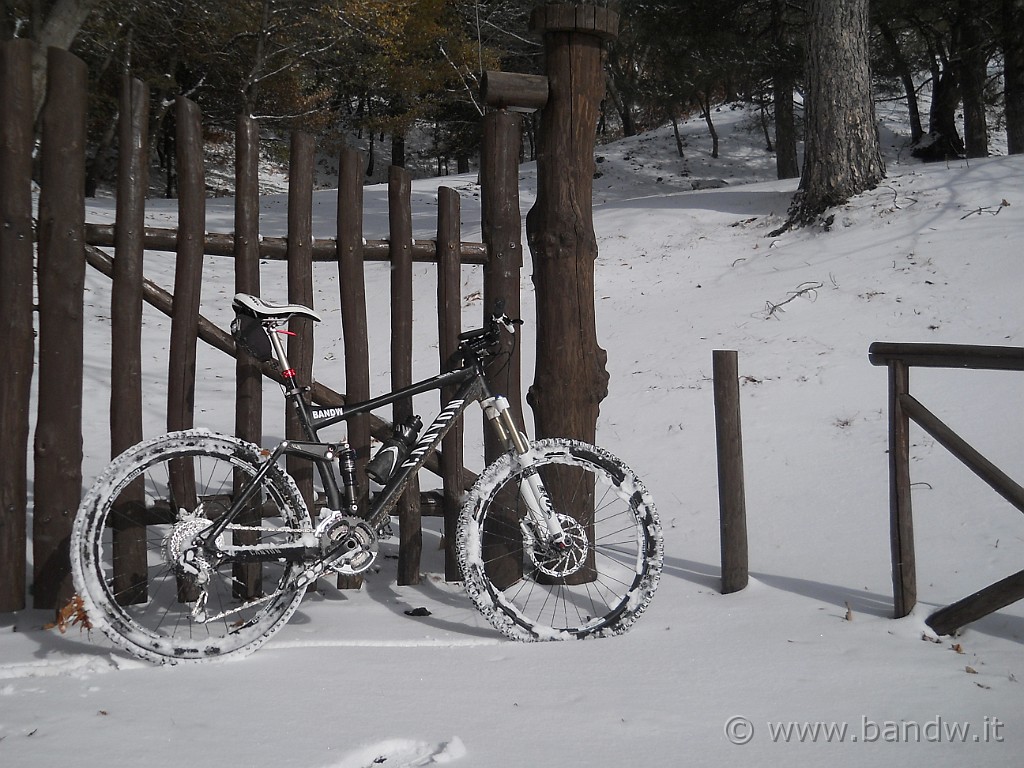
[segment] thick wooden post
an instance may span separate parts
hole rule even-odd
[[[148,143],[149,89],[143,82],[125,76],[122,83],[120,114],[115,239],[115,254],[111,298],[111,388],[110,413],[111,456],[115,457],[143,439],[142,401],[141,344],[143,302],[143,270],[145,203],[148,187]],[[147,598],[147,576],[145,524],[122,524],[113,531],[114,560],[116,564],[114,590],[123,603],[141,603]],[[144,508],[144,492],[141,479],[120,495],[119,504]],[[126,509],[123,520],[130,520]]]
[[[714,350],[713,355],[714,402],[715,402],[720,513],[722,592],[726,594],[744,589],[748,583],[748,557],[739,391],[737,352],[730,350]]]
[[[391,165],[389,180],[389,226],[390,238],[392,319],[391,382],[394,390],[412,383],[412,232],[411,209],[411,178],[406,170]],[[422,549],[421,513],[418,480],[413,477],[398,506],[400,543],[397,584],[402,585],[418,584],[420,580],[419,567]],[[400,424],[413,414],[413,404],[409,399],[393,404],[393,417],[395,424]]]
[[[39,207],[39,402],[35,441],[34,509],[33,524],[34,575],[33,595],[35,608],[57,608],[71,598],[69,539],[74,516],[82,496],[83,295],[85,270],[84,241],[85,128],[87,71],[83,62],[66,51],[52,48],[48,52],[48,90],[42,116],[43,125],[42,180]]]
[[[0,115],[0,337],[5,340],[6,371],[0,378],[0,551],[0,613],[25,608],[27,537],[27,457],[29,433],[29,406],[34,355],[32,194],[31,187],[33,132],[33,108],[31,66],[32,42],[23,39],[0,43],[0,103],[3,111]]]
[[[607,392],[606,352],[597,343],[594,298],[594,263],[598,252],[592,214],[593,149],[599,105],[603,95],[602,43],[616,34],[618,17],[614,12],[593,6],[544,5],[535,8],[530,27],[543,33],[550,96],[542,112],[538,142],[538,197],[527,218],[527,236],[533,256],[537,304],[537,354],[535,379],[528,396],[539,436],[567,436],[594,443],[599,406]]]
[[[593,151],[599,105],[604,92],[602,43],[616,34],[618,17],[614,12],[593,6],[543,5],[534,9],[530,27],[543,33],[549,96],[541,115],[538,148],[537,200],[527,216],[527,236],[533,256],[537,306],[537,347],[535,377],[527,398],[532,408],[538,437],[563,436],[594,443],[600,403],[607,394],[606,352],[597,344],[593,271],[598,251],[592,213]],[[564,467],[544,478],[554,500],[575,498],[570,514],[581,520],[593,519],[594,488],[571,491],[580,478]],[[586,583],[596,578],[592,551],[586,565],[569,579],[574,583]]]
[[[889,412],[890,528],[892,574],[894,597],[894,618],[900,618],[909,614],[916,604],[917,593],[909,460],[910,445],[909,420],[900,403],[901,396],[909,393],[909,367],[903,360],[893,360],[889,361]]]

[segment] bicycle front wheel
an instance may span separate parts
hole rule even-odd
[[[485,469],[471,490],[459,518],[457,553],[471,600],[493,626],[510,638],[527,641],[578,638],[626,632],[647,607],[658,585],[663,563],[662,529],[654,504],[643,484],[623,462],[598,447],[567,439],[547,439],[531,443],[532,465],[524,467],[513,453],[506,454]],[[538,473],[569,542],[557,550],[545,547],[531,529],[520,488],[529,474]]]
[[[230,558],[196,563],[199,576],[182,568],[179,557],[199,534],[229,506],[235,494],[254,477],[264,460],[257,445],[200,429],[167,434],[131,448],[112,462],[86,494],[75,519],[70,546],[73,580],[91,624],[136,657],[157,663],[198,662],[253,652],[281,627],[297,608],[305,590],[285,589],[299,565],[281,560],[239,563]],[[274,464],[247,505],[242,517],[217,540],[221,551],[289,544],[312,530],[309,513],[292,478]]]

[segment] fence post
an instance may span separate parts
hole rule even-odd
[[[391,363],[392,388],[396,390],[412,383],[412,235],[411,212],[411,179],[406,169],[391,165],[389,179],[389,217],[391,272],[392,338]],[[421,515],[418,480],[413,478],[398,505],[400,544],[398,568],[398,585],[419,584],[419,567],[422,545]],[[393,418],[396,424],[401,423],[414,414],[411,398],[394,403]]]
[[[461,326],[461,223],[460,219],[461,203],[458,193],[449,187],[439,187],[437,240],[438,270],[438,302],[440,371],[448,370],[452,356],[456,354]],[[463,492],[463,442],[464,428],[461,419],[442,441],[441,472],[443,483],[443,503],[445,550],[445,580],[456,581],[462,578],[455,550],[456,530]],[[443,406],[454,395],[454,388],[449,387],[440,393]]]
[[[893,588],[894,592],[894,618],[901,618],[909,614],[916,604],[917,588],[911,500],[909,457],[910,449],[909,420],[900,403],[900,397],[909,392],[909,367],[904,360],[889,360],[889,409],[890,531]]]
[[[722,578],[722,592],[726,594],[742,590],[748,584],[748,555],[739,393],[737,353],[733,350],[714,350],[713,355],[714,402],[715,403],[720,511]]]
[[[29,433],[29,408],[34,353],[33,310],[33,250],[31,182],[33,135],[31,62],[32,42],[23,39],[0,43],[0,104],[4,105],[0,123],[0,337],[6,340],[6,371],[0,378],[0,491],[0,613],[25,608],[27,537],[27,457]]]
[[[484,267],[484,322],[488,319],[497,301],[504,301],[507,315],[516,319],[521,316],[520,277],[523,255],[518,169],[521,144],[521,116],[504,110],[490,112],[484,117],[481,159],[481,217],[482,237],[487,247],[488,257]],[[511,405],[516,424],[523,425],[521,385],[521,348],[506,336],[503,342],[503,351],[510,354],[501,385]],[[485,461],[489,464],[507,450],[485,424]],[[496,356],[489,365],[489,374],[496,375],[506,364],[506,359]]]
[[[119,143],[115,235],[111,301],[111,391],[109,415],[110,422],[111,456],[115,457],[143,439],[141,361],[141,344],[143,301],[143,270],[145,201],[148,190],[148,142],[149,88],[144,82],[124,76],[122,83],[118,139]],[[120,600],[133,603],[144,602],[147,592],[147,574],[145,524],[140,523],[119,525],[112,533],[115,556],[114,589]],[[120,496],[120,504],[144,506],[144,491],[140,480]]]
[[[111,302],[111,368],[116,374],[112,376],[110,417],[111,433],[111,456],[116,456],[142,439],[141,340],[145,202],[148,189],[148,142],[149,88],[144,82],[125,76],[122,81],[118,160],[118,191],[116,203],[115,252]]]
[[[256,295],[260,294],[259,253],[259,169],[258,122],[250,116],[241,113],[236,123],[235,196],[234,223],[234,291]],[[262,444],[262,374],[259,362],[239,345],[236,350],[235,435],[254,444]],[[235,587],[234,596],[243,601],[261,597],[262,563],[239,563],[234,566]],[[257,526],[263,522],[258,504],[254,502],[241,518],[244,525]],[[256,531],[240,531],[235,533],[237,544],[256,545],[260,536]],[[233,491],[237,495],[242,478],[235,473]]]
[[[346,147],[341,152],[339,171],[337,221],[337,233],[340,301],[345,358],[346,398],[353,402],[367,401],[370,397],[368,336],[363,255],[363,194],[362,179],[363,157],[357,150]],[[370,419],[367,413],[348,420],[348,438],[350,445],[356,452],[356,472],[357,488],[368,488],[365,470],[369,456],[370,434]],[[339,588],[358,588],[362,582],[362,574],[351,576],[339,574],[337,584]],[[366,513],[366,498],[360,498],[361,512]]]
[[[169,361],[167,429],[171,431],[191,428],[194,424],[196,365],[196,350],[202,279],[205,224],[205,188],[203,163],[201,117],[198,105],[180,95],[176,100],[176,162],[179,196],[179,214]]]
[[[82,495],[83,296],[85,269],[84,242],[84,206],[87,72],[84,62],[66,51],[49,48],[47,61],[49,74],[46,100],[42,115],[43,130],[42,181],[39,205],[39,402],[35,441],[33,540],[35,580],[33,590],[35,608],[57,608],[71,597],[69,538],[73,519]]]
[[[288,204],[288,302],[313,307],[312,272],[312,195],[315,145],[312,135],[297,130],[291,137],[290,153]],[[313,322],[307,319],[297,318],[290,321],[289,329],[294,335],[288,337],[288,362],[296,372],[298,381],[312,382],[313,346]],[[316,514],[312,463],[308,460],[289,455],[286,460],[287,470],[295,480],[314,518]],[[286,438],[304,440],[310,438],[304,432],[294,408],[288,403],[286,407]]]
[[[235,261],[235,291],[257,295],[260,291],[259,249],[259,129],[255,119],[243,114],[238,117],[236,135],[234,257]],[[243,349],[239,348],[236,360],[236,435],[242,439],[258,444],[262,438],[262,375],[259,363]]]

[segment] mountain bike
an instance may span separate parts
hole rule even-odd
[[[510,638],[529,641],[611,635],[626,631],[647,607],[658,585],[664,559],[661,525],[651,496],[633,471],[604,449],[570,439],[554,438],[531,441],[515,426],[506,397],[492,393],[484,365],[501,350],[502,333],[514,332],[518,323],[499,311],[482,328],[462,334],[452,369],[369,401],[332,408],[313,407],[286,356],[282,327],[295,317],[319,322],[318,313],[299,304],[272,304],[250,294],[235,295],[232,333],[237,343],[261,361],[276,363],[282,373],[283,395],[295,409],[306,439],[281,441],[271,451],[234,437],[199,429],[169,433],[127,449],[102,472],[81,502],[70,537],[73,579],[89,622],[130,654],[157,663],[198,662],[250,653],[266,642],[295,612],[307,588],[325,573],[362,574],[377,560],[379,538],[390,527],[391,515],[408,483],[471,404],[477,401],[507,452],[483,470],[467,495],[458,520],[455,547],[466,590],[475,606],[497,630]],[[418,417],[397,425],[366,468],[381,488],[370,496],[361,517],[353,448],[344,441],[321,441],[319,431],[405,398],[451,387],[454,394],[422,433]],[[316,466],[326,503],[315,518],[279,459],[300,456]]]

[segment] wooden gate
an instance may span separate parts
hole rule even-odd
[[[482,264],[484,312],[500,298],[518,312],[522,248],[518,190],[519,116],[501,109],[486,115],[481,163],[482,243],[461,242],[460,198],[452,188],[440,188],[436,240],[412,239],[411,178],[402,168],[392,168],[389,183],[389,231],[386,239],[365,239],[362,226],[362,155],[345,149],[340,158],[336,238],[312,237],[313,138],[303,132],[292,135],[287,238],[262,238],[259,233],[258,124],[241,116],[236,131],[236,190],[234,232],[207,233],[201,116],[197,104],[180,97],[176,104],[176,161],[179,189],[179,223],[175,230],[146,227],[148,89],[142,82],[125,78],[121,98],[116,224],[86,223],[84,199],[86,69],[80,60],[64,51],[50,50],[47,97],[43,112],[38,222],[33,226],[31,44],[20,40],[0,44],[0,308],[0,334],[7,344],[10,367],[0,382],[0,613],[25,607],[28,500],[28,439],[35,336],[38,329],[38,390],[32,519],[34,608],[60,607],[71,595],[67,539],[82,492],[82,392],[83,282],[87,264],[112,278],[112,398],[120,405],[110,413],[111,444],[114,455],[142,439],[141,325],[143,301],[171,316],[167,429],[187,428],[193,424],[197,342],[202,341],[236,358],[236,434],[259,443],[262,421],[262,377],[279,378],[278,372],[236,352],[232,337],[201,314],[199,300],[205,257],[233,257],[236,291],[260,293],[260,259],[287,260],[288,301],[312,305],[312,262],[338,262],[347,394],[314,383],[310,399],[327,407],[369,398],[369,381],[364,262],[378,260],[392,263],[392,383],[397,387],[410,381],[412,353],[412,262],[437,263],[439,357],[442,366],[455,348],[461,321],[460,269],[463,264]],[[443,514],[450,544],[461,493],[475,478],[463,468],[461,441],[453,430],[438,460],[426,466],[443,477],[441,500],[422,509],[419,493],[410,493],[401,503],[399,583],[418,582],[422,513]],[[142,257],[145,250],[176,253],[174,292],[170,294],[143,276]],[[349,440],[358,452],[360,474],[365,468],[371,436],[387,437],[387,421],[367,415],[349,424]],[[312,380],[313,345],[311,328],[296,327],[287,352],[301,379]],[[309,466],[289,465],[307,498],[312,498],[312,473]],[[448,547],[445,576],[458,579],[457,565]],[[38,324],[34,322],[33,291],[38,289]],[[518,388],[510,393],[521,421]],[[287,436],[296,435],[297,424],[289,423]]]

